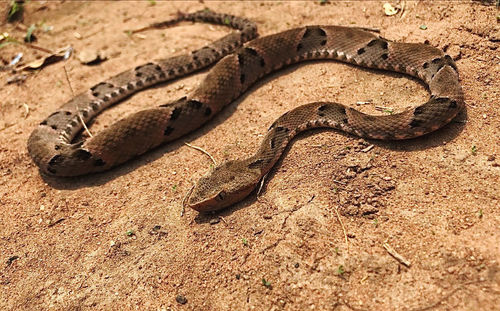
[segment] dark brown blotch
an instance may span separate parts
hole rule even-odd
[[[278,132],[285,132],[285,133],[289,131],[289,129],[285,127],[279,126],[277,126],[275,131]]]
[[[57,111],[53,113],[48,116],[47,119],[48,119],[60,113],[61,113],[61,111]]]
[[[381,58],[385,60],[389,59],[388,58],[388,54],[386,53],[385,53],[381,55]]]
[[[443,104],[441,103],[445,103],[449,101],[449,98],[445,97],[435,97],[434,100],[435,102]]]
[[[249,164],[248,167],[249,168],[251,169],[260,168],[263,162],[262,158],[257,160]]]
[[[420,107],[416,107],[414,111],[414,115],[419,115],[423,113],[424,111],[425,110],[423,106],[418,106]]]
[[[164,131],[164,135],[167,136],[171,134],[173,132],[174,128],[169,126],[167,126]]]
[[[75,154],[76,158],[81,161],[85,161],[89,159],[90,159],[91,155],[92,154],[88,151],[83,149],[79,149],[77,150],[76,150],[74,154]]]
[[[258,52],[254,49],[249,47],[247,47],[243,50],[245,50],[245,52],[251,54],[253,56],[258,56]]]
[[[457,101],[455,100],[451,100],[449,105],[449,109],[456,109],[458,106]]]
[[[276,138],[277,137],[273,137],[270,141],[270,145],[271,149],[274,149],[276,144],[275,140]]]
[[[208,106],[205,110],[204,115],[206,116],[210,116],[212,112],[211,108],[209,107]]]
[[[49,160],[48,164],[49,166],[53,166],[62,163],[64,159],[64,156],[59,154],[54,156]]]
[[[245,61],[244,62],[244,57],[242,53],[241,53],[237,55],[239,65],[242,66],[244,65]]]
[[[187,106],[190,108],[196,109],[197,110],[201,108],[203,104],[199,101],[195,100],[190,100],[187,102]]]
[[[357,54],[360,55],[364,53],[365,53],[365,49],[364,48],[360,48],[359,50],[358,48]]]
[[[418,119],[413,119],[410,124],[409,124],[411,128],[415,128],[421,126],[421,121],[417,120]]]
[[[99,158],[94,161],[94,166],[100,167],[105,165],[106,164],[104,160],[103,162],[103,160]]]
[[[172,112],[170,118],[172,120],[176,120],[180,115],[182,111],[182,108],[180,107],[176,107]]]

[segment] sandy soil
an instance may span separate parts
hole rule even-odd
[[[500,206],[499,201],[500,145],[499,134],[500,62],[498,9],[478,2],[405,2],[404,15],[386,16],[379,1],[333,2],[322,6],[317,2],[156,2],[31,2],[27,5],[23,24],[44,23],[54,28],[47,32],[38,31],[36,45],[54,50],[70,44],[78,52],[88,48],[105,51],[110,59],[96,66],[83,66],[75,57],[49,66],[28,76],[23,84],[5,84],[12,72],[0,72],[0,250],[0,310],[27,310],[134,309],[147,310],[500,310]],[[376,114],[375,106],[388,106],[397,110],[426,101],[428,94],[421,83],[398,74],[388,74],[332,62],[315,62],[289,67],[265,79],[215,118],[209,125],[171,145],[165,146],[106,173],[71,179],[42,177],[26,151],[26,139],[39,122],[72,96],[63,68],[65,64],[74,91],[78,93],[114,74],[154,59],[188,52],[230,32],[223,27],[187,23],[171,29],[148,31],[141,36],[128,36],[124,30],[137,28],[172,17],[178,10],[191,12],[205,7],[247,17],[257,21],[261,36],[307,24],[331,24],[377,27],[384,37],[399,41],[428,43],[447,50],[456,59],[466,97],[468,111],[440,131],[421,138],[402,142],[366,141],[333,131],[314,131],[297,137],[271,175],[258,199],[255,194],[243,202],[217,214],[203,216],[190,209],[181,217],[181,201],[192,184],[211,167],[207,156],[184,145],[185,141],[208,150],[218,161],[241,157],[253,151],[272,120],[297,105],[319,100],[332,100],[355,106],[357,101],[374,100],[358,109]],[[92,131],[99,131],[124,114],[179,98],[196,87],[207,72],[203,72],[138,94],[106,112],[93,124]],[[46,54],[17,44],[1,48],[1,61],[8,62],[20,51],[26,63]],[[25,31],[5,23],[0,30],[21,39]],[[412,264],[408,267],[386,252],[385,242]],[[361,150],[373,144],[368,153]]]

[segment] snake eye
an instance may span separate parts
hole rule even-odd
[[[226,193],[225,191],[221,191],[221,193],[220,191],[216,198],[219,201],[225,200],[223,199],[226,197]]]

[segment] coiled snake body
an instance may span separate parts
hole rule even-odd
[[[200,211],[216,210],[234,204],[248,195],[280,157],[288,142],[299,132],[316,127],[335,128],[361,137],[388,140],[413,138],[434,131],[452,120],[465,105],[456,67],[452,59],[441,50],[424,44],[391,42],[363,29],[337,26],[306,26],[251,40],[257,35],[255,24],[245,19],[206,10],[181,16],[164,24],[172,25],[182,20],[200,21],[226,25],[239,30],[189,54],[149,63],[117,75],[76,96],[44,120],[33,132],[28,141],[29,154],[44,174],[62,176],[74,176],[106,170],[164,143],[175,139],[199,127],[265,75],[292,63],[314,59],[334,59],[366,67],[401,72],[420,79],[428,85],[431,96],[426,103],[393,115],[371,116],[337,103],[329,102],[316,102],[300,106],[279,117],[269,128],[259,150],[248,159],[229,161],[222,164],[200,179],[187,198],[186,205]],[[86,123],[106,108],[137,91],[156,83],[182,76],[211,64],[220,59],[199,87],[187,96],[156,108],[140,111],[112,124],[109,128],[82,142],[71,143],[82,127],[80,119]]]

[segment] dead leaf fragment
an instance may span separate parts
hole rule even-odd
[[[21,75],[16,75],[8,78],[7,80],[7,84],[11,84],[15,83],[20,84],[26,80],[27,76],[26,74],[19,74]]]
[[[383,6],[385,14],[388,16],[390,16],[394,15],[398,13],[399,9],[391,5],[390,3],[386,2]]]
[[[21,69],[24,70],[33,70],[40,69],[47,65],[63,60],[68,59],[72,53],[73,49],[69,46],[59,50],[52,54],[51,54],[27,64],[26,66]]]
[[[79,61],[83,64],[90,65],[94,65],[99,63],[107,59],[107,55],[102,51],[99,51],[91,49],[87,49],[82,51],[81,51],[77,57]]]

